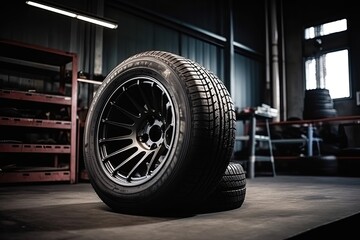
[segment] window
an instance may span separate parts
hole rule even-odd
[[[316,37],[328,35],[334,33],[343,31],[347,30],[347,20],[345,19],[341,19],[343,20],[340,20],[328,23],[313,27],[306,28],[305,31],[305,39],[311,39]]]
[[[334,99],[350,97],[349,58],[348,48],[346,50],[347,42],[347,34],[339,34],[342,32],[346,32],[347,28],[347,22],[346,18],[341,20],[335,21],[312,27],[306,28],[304,32],[305,42],[305,69],[306,89],[324,88],[328,89],[332,98]],[[327,36],[332,34],[331,39]],[[328,44],[331,40],[332,44]]]

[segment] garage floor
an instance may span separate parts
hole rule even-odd
[[[183,240],[190,239],[199,240],[224,239],[262,239],[318,239],[326,234],[340,234],[345,239],[359,239],[359,233],[351,223],[360,221],[360,178],[352,177],[324,176],[319,177],[311,176],[261,176],[251,179],[247,179],[247,192],[245,201],[241,208],[228,211],[204,213],[170,217],[126,215],[112,212],[97,196],[89,183],[67,184],[33,184],[10,186],[0,186],[0,239],[4,240],[11,239],[47,239],[120,239],[124,240],[139,239],[144,240],[149,239],[164,240],[179,239]]]

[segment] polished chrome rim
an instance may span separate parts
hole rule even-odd
[[[121,185],[132,186],[141,184],[153,178],[160,170],[170,156],[176,133],[174,105],[168,93],[162,84],[154,78],[150,77],[136,77],[125,82],[116,89],[107,101],[100,116],[99,124],[97,130],[97,140],[99,157],[101,165],[107,176],[113,181]]]

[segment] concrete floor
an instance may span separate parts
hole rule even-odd
[[[273,239],[315,239],[311,233],[315,234],[317,229],[326,229],[320,233],[340,234],[345,239],[359,239],[359,233],[352,224],[346,222],[341,226],[347,226],[347,229],[340,231],[340,223],[346,221],[359,221],[360,203],[360,178],[352,177],[324,176],[319,177],[311,176],[279,176],[273,177],[266,176],[247,179],[247,190],[245,202],[240,208],[221,212],[214,212],[184,216],[162,217],[129,215],[112,212],[97,196],[89,183],[67,184],[33,184],[10,186],[0,186],[0,239],[4,240],[11,239],[49,239],[119,239],[124,240],[139,239],[144,240],[148,239],[165,240],[179,239],[183,240],[240,239],[264,240]]]

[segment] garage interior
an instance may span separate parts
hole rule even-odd
[[[360,49],[357,45],[360,34],[357,30],[360,23],[354,3],[347,0],[340,5],[332,2],[301,0],[290,1],[278,0],[236,1],[202,0],[193,1],[137,0],[62,0],[34,1],[79,13],[74,18],[38,8],[23,0],[12,0],[3,5],[0,19],[0,239],[109,239],[113,238],[132,239],[308,239],[329,236],[340,236],[348,239],[359,238],[354,226],[359,220],[360,174],[360,87],[358,65],[360,61]],[[241,207],[224,211],[194,211],[172,214],[148,215],[119,213],[106,206],[92,188],[84,161],[83,142],[86,118],[92,101],[101,84],[116,66],[133,55],[147,51],[168,51],[196,62],[215,74],[224,84],[234,103],[236,119],[236,133],[231,161],[241,164],[246,172],[246,197]],[[117,25],[110,28],[83,21],[78,15],[97,17]],[[342,23],[339,30],[327,30],[328,23]]]

